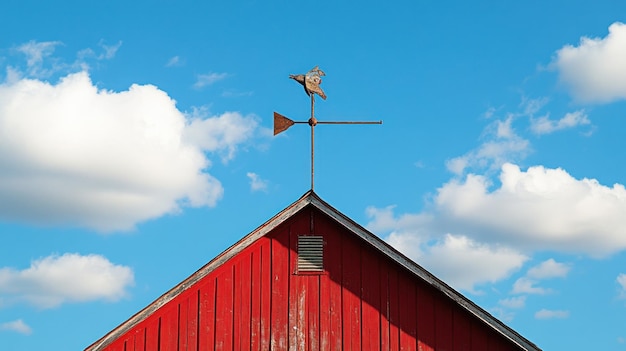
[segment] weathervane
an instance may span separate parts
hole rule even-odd
[[[382,121],[363,122],[353,121],[318,121],[315,116],[314,110],[315,100],[315,94],[319,95],[322,99],[326,100],[326,95],[319,86],[322,82],[321,77],[326,74],[316,66],[305,74],[292,75],[288,76],[302,85],[306,93],[311,99],[311,115],[308,121],[294,121],[274,111],[274,136],[286,130],[295,124],[308,124],[311,128],[311,190],[314,190],[314,129],[317,124],[382,124]]]

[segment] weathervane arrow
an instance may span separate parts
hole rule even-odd
[[[311,115],[308,121],[294,121],[274,111],[274,135],[282,133],[295,124],[309,124],[311,128],[311,190],[314,190],[314,129],[317,124],[382,124],[382,121],[318,121],[315,116],[314,110],[315,100],[315,94],[319,95],[322,99],[326,100],[326,95],[319,85],[322,83],[321,77],[326,74],[317,66],[305,74],[294,75],[290,75],[289,78],[293,79],[302,85],[306,93],[311,99]]]

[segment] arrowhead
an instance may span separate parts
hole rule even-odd
[[[274,136],[286,130],[296,123],[292,120],[276,112],[274,112]]]

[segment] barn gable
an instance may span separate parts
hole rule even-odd
[[[86,349],[111,351],[202,350],[497,350],[540,350],[536,346],[374,235],[323,201],[310,190],[298,200],[225,251],[178,285]]]

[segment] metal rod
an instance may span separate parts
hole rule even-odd
[[[382,124],[382,121],[366,121],[362,122],[358,121],[317,121],[317,124]]]
[[[368,121],[364,122],[354,121],[342,121],[344,122],[338,121],[316,121],[316,124],[383,124],[383,122],[381,121]],[[307,121],[291,121],[295,124],[308,124],[311,122]]]
[[[315,103],[314,94],[311,94],[311,114],[310,118],[312,119],[316,118],[314,116],[314,105]]]
[[[313,192],[314,188],[314,130],[316,123],[316,121],[314,115],[314,102],[315,104],[314,94],[311,94],[311,116],[309,122],[311,129],[311,189]]]
[[[314,190],[314,131],[315,125],[311,125],[311,190]]]

